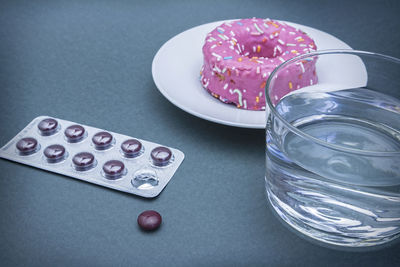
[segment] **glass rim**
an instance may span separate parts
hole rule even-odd
[[[368,156],[390,157],[395,156],[400,156],[400,151],[373,151],[357,149],[346,147],[339,145],[329,143],[321,140],[300,130],[294,126],[286,120],[276,111],[275,107],[272,103],[269,94],[269,90],[271,83],[272,79],[275,75],[278,72],[284,67],[293,63],[299,60],[310,57],[315,56],[334,54],[342,54],[355,55],[368,56],[375,57],[394,62],[400,64],[400,59],[390,56],[378,53],[359,50],[347,49],[328,49],[326,50],[319,50],[296,56],[282,63],[273,70],[269,76],[266,83],[265,90],[265,94],[266,102],[269,108],[269,112],[275,116],[293,133],[300,137],[300,138],[308,140],[328,148],[343,152]]]

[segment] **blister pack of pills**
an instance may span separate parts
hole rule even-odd
[[[0,150],[0,157],[10,160],[99,185],[148,198],[156,197],[166,186],[184,159],[184,154],[179,150],[136,138],[60,119],[41,116],[36,118],[4,146]]]

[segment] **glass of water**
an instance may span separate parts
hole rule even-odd
[[[266,86],[266,99],[269,108],[266,129],[266,190],[270,203],[279,216],[292,227],[309,237],[327,243],[341,246],[358,247],[372,246],[389,242],[400,235],[400,60],[392,57],[374,53],[351,50],[325,50],[298,56],[282,64],[272,72]]]

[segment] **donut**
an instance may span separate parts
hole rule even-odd
[[[265,110],[265,90],[266,82],[272,71],[283,62],[298,55],[317,50],[315,42],[304,32],[282,22],[269,19],[252,18],[254,19],[243,19],[224,23],[207,34],[202,50],[204,58],[204,63],[200,72],[200,80],[203,87],[213,96],[223,102],[236,105],[239,109],[256,110]],[[285,95],[291,91],[315,84],[318,80],[315,70],[316,59],[310,58],[289,66],[287,71],[279,74],[279,83],[271,96],[272,102],[276,103]]]

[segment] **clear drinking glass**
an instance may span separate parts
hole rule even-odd
[[[341,246],[360,247],[382,244],[394,239],[400,235],[400,59],[374,53],[351,50],[325,50],[298,56],[282,64],[274,70],[267,82],[266,95],[269,111],[266,127],[266,190],[270,203],[279,216],[292,227],[309,237],[328,243]]]

